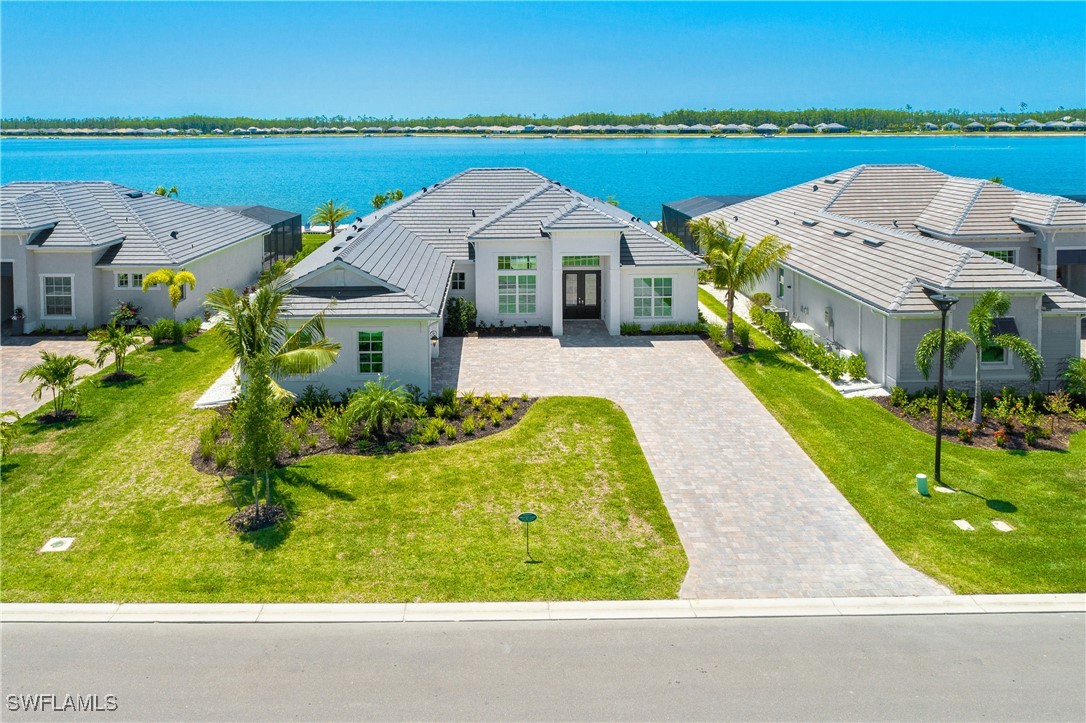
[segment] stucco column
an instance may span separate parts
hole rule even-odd
[[[608,257],[608,310],[607,327],[610,335],[615,336],[620,335],[621,313],[621,283],[619,258],[617,254],[613,254]]]
[[[557,337],[563,335],[563,301],[564,297],[562,255],[552,240],[551,249],[551,278],[552,292],[551,296],[552,304],[551,320],[552,336]]]
[[[1039,274],[1051,280],[1056,280],[1057,276],[1057,264],[1056,251],[1054,247],[1054,240],[1050,232],[1041,230],[1040,257]]]

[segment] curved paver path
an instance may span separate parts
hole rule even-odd
[[[700,340],[689,338],[607,337],[600,326],[574,323],[562,339],[443,339],[440,359],[434,364],[435,386],[543,396],[580,395],[607,397],[620,405],[629,416],[691,563],[679,595],[690,598],[888,596],[948,594],[944,587],[900,561],[750,391]]]
[[[37,383],[31,380],[20,382],[19,377],[22,372],[41,361],[40,354],[45,351],[61,354],[73,354],[93,359],[95,343],[82,338],[67,337],[63,338],[18,336],[4,336],[0,341],[0,411],[11,409],[24,415],[34,411],[51,399],[50,394],[45,392],[41,400],[34,400],[31,395]],[[76,377],[81,378],[94,373],[99,369],[83,365],[76,372]]]

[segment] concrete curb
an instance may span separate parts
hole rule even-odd
[[[50,622],[87,623],[299,623],[428,622],[657,619],[875,616],[898,615],[1041,613],[1086,613],[1086,594],[1067,594],[765,599],[715,599],[560,602],[403,603],[172,604],[134,603],[114,604],[0,603],[0,623]]]

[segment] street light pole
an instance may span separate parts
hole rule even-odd
[[[931,302],[941,311],[941,318],[939,356],[938,388],[936,430],[935,463],[934,479],[937,483],[941,483],[941,458],[942,418],[944,399],[944,380],[945,352],[947,317],[950,309],[960,299],[942,294],[935,294],[930,297]]]

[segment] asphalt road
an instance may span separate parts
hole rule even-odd
[[[105,624],[6,623],[0,630],[3,720],[539,720],[1045,720],[1086,720],[1086,616],[1079,614],[1042,614],[838,617],[579,622],[336,624]],[[100,707],[115,695],[116,711],[96,713],[12,713],[12,696],[55,695],[58,707],[67,695],[97,695]]]

